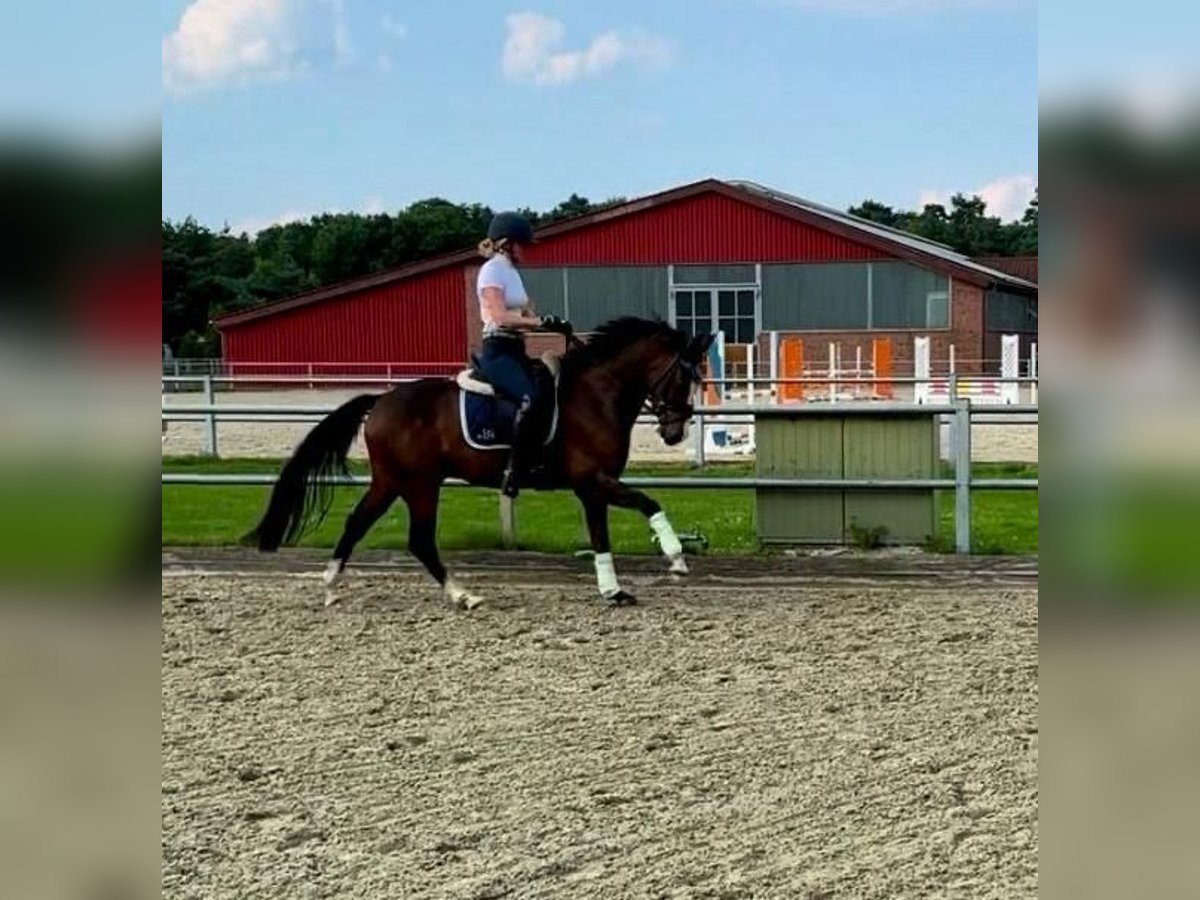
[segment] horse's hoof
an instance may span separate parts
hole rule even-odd
[[[482,598],[469,592],[453,581],[448,580],[445,587],[446,593],[450,601],[460,608],[467,610],[475,609],[483,603]]]
[[[678,554],[670,559],[669,573],[676,579],[680,579],[689,574],[689,569],[685,560],[682,554]]]
[[[608,602],[610,607],[632,606],[638,603],[637,598],[623,590],[619,590],[618,592],[607,597]]]
[[[332,606],[339,602],[340,598],[338,594],[330,588],[325,590],[324,606],[327,608]]]

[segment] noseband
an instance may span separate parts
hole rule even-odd
[[[687,422],[694,414],[694,405],[690,402],[679,404],[673,404],[663,398],[660,393],[665,383],[677,369],[682,370],[691,383],[699,383],[701,378],[697,365],[684,360],[681,355],[677,354],[651,386],[647,400],[647,405],[650,411],[658,420],[660,427]]]

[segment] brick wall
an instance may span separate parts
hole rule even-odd
[[[951,342],[956,346],[957,370],[960,374],[990,374],[984,372],[983,361],[986,357],[984,338],[984,293],[982,288],[952,279],[951,296]],[[945,358],[937,354],[935,345],[934,360]],[[994,364],[998,374],[998,359]]]

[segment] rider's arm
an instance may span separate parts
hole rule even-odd
[[[503,288],[490,286],[481,288],[480,294],[482,311],[487,319],[499,326],[520,329],[532,329],[541,326],[541,317],[529,314],[523,309],[508,309],[505,305]]]

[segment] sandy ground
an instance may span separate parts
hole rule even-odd
[[[218,452],[227,457],[279,457],[288,455],[315,422],[292,423],[223,421],[218,423]],[[983,416],[972,426],[972,456],[977,461],[1036,462],[1038,458],[1038,425],[1032,417],[1006,417],[1000,424],[996,415],[990,422]],[[217,395],[218,404],[334,407],[364,390],[301,390],[294,391],[254,392],[242,391]],[[651,426],[639,426],[634,430],[632,456],[635,461],[688,460],[691,452],[688,445],[672,448],[664,446]],[[162,453],[177,456],[203,452],[206,426],[203,422],[170,422],[162,446]],[[204,402],[199,394],[167,394],[162,396],[165,405],[196,405]],[[942,427],[942,456],[949,458],[949,428]],[[361,457],[366,453],[360,438],[355,444],[351,455]]]
[[[710,575],[681,588],[647,574],[631,575],[642,605],[609,611],[593,599],[585,564],[561,560],[558,568],[467,573],[490,604],[469,614],[450,608],[416,572],[367,562],[348,580],[342,605],[324,610],[315,578],[267,569],[225,574],[167,567],[165,554],[162,609],[162,895],[172,898],[819,897],[1035,897],[1038,883],[1037,578],[871,578],[772,578],[769,562],[748,583]]]

